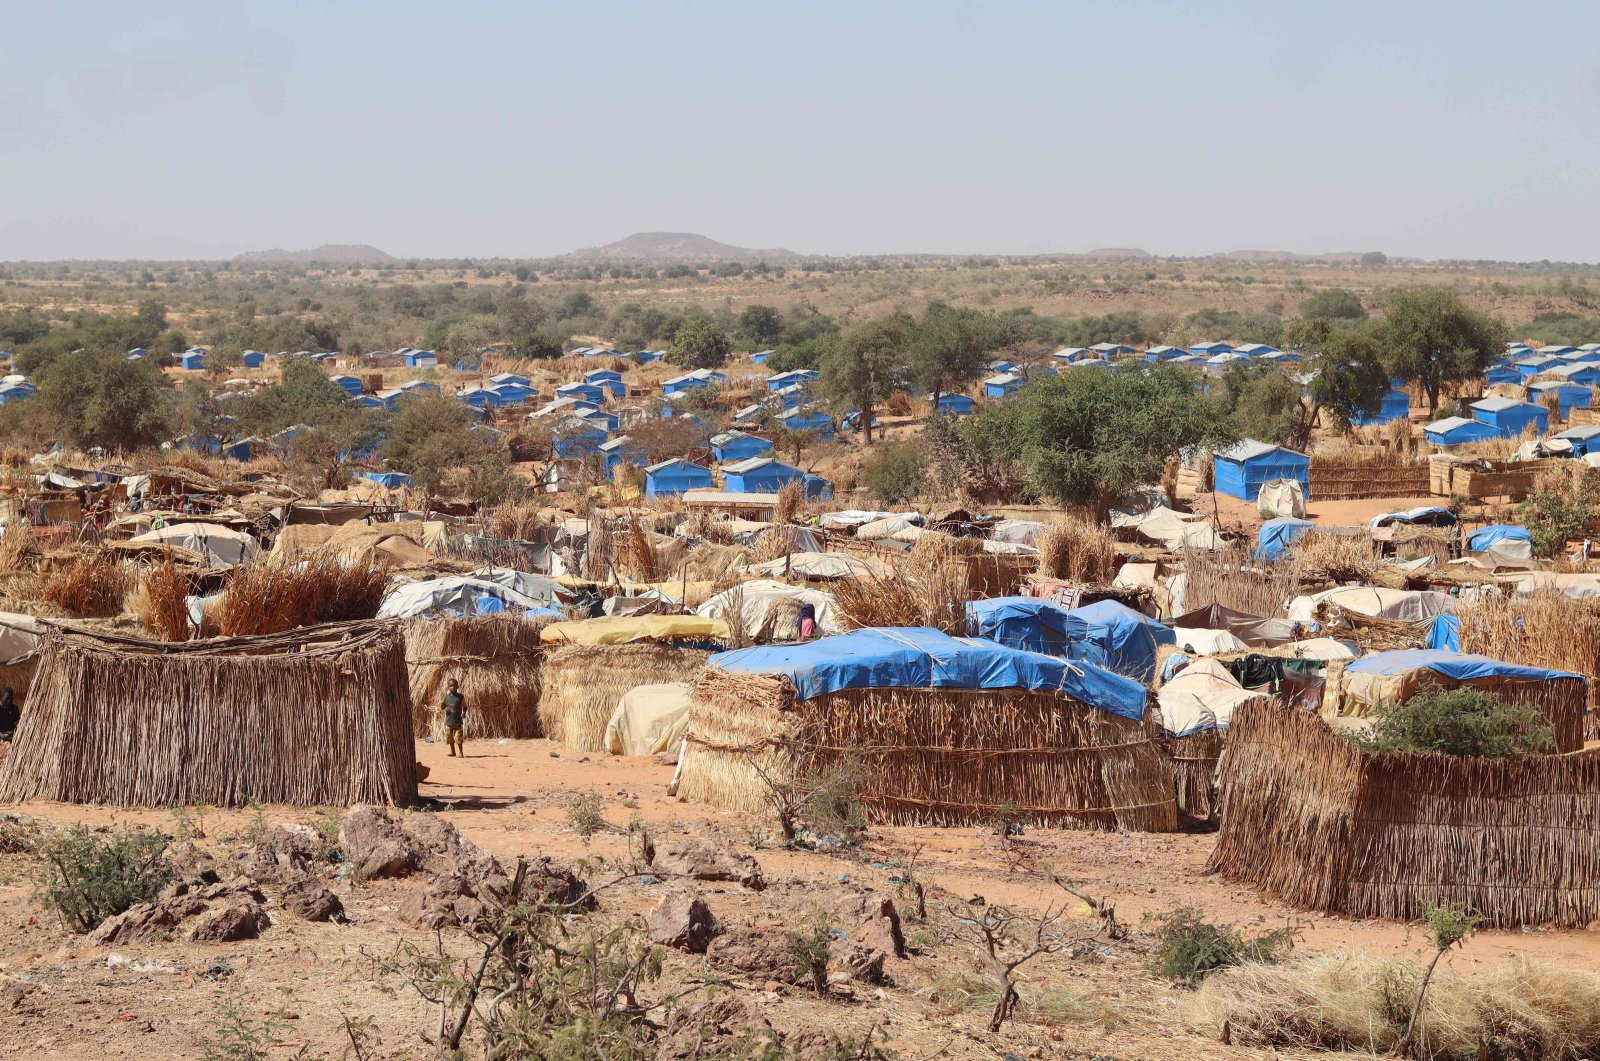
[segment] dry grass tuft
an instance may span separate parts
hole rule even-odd
[[[1383,564],[1375,543],[1370,538],[1322,533],[1311,531],[1295,541],[1290,549],[1295,561],[1307,576],[1324,578],[1334,581],[1352,581],[1369,579]]]
[[[39,589],[39,598],[77,617],[108,617],[118,615],[133,583],[132,571],[110,555],[98,553],[82,553],[46,576]]]
[[[388,583],[387,565],[373,554],[346,563],[330,551],[318,551],[297,565],[265,559],[237,568],[229,580],[223,597],[207,612],[223,637],[278,633],[322,623],[374,618]]]
[[[1080,584],[1107,584],[1115,577],[1114,556],[1118,547],[1110,528],[1083,520],[1069,520],[1047,526],[1036,538],[1035,545],[1039,553],[1038,574],[1045,577]]]
[[[830,586],[847,626],[854,628],[877,627],[930,626],[948,633],[962,635],[966,633],[966,603],[981,596],[970,584],[968,564],[964,561],[962,540],[928,536],[920,540],[892,575],[840,579]]]
[[[778,490],[774,521],[780,524],[793,523],[801,512],[804,501],[802,481],[798,479],[791,479]]]
[[[194,589],[169,560],[147,570],[128,598],[127,609],[135,615],[144,631],[161,640],[170,641],[181,641],[190,639],[192,627],[186,599]]]
[[[6,528],[0,535],[0,571],[7,572],[31,569],[39,554],[31,527],[25,523],[14,523]]]
[[[1192,1001],[1191,1020],[1218,1036],[1226,1024],[1235,1046],[1358,1051],[1381,1055],[1390,1052],[1400,1042],[1422,974],[1419,964],[1396,959],[1365,956],[1311,955],[1275,965],[1241,965],[1207,978]],[[1582,970],[1518,963],[1468,976],[1441,968],[1430,985],[1420,1027],[1419,1057],[1473,1061],[1480,1057],[1572,1059],[1595,1056],[1600,1047],[1600,975]]]

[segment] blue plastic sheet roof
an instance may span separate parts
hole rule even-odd
[[[974,636],[988,639],[1009,647],[1051,655],[1065,655],[1068,641],[1068,622],[1069,610],[1051,601],[1036,597],[1010,596],[969,602],[966,607],[968,630]]]
[[[1290,516],[1281,516],[1265,521],[1258,532],[1258,544],[1254,556],[1256,560],[1277,560],[1295,540],[1316,526],[1309,521]]]
[[[1346,673],[1396,675],[1423,667],[1458,682],[1490,678],[1534,681],[1569,678],[1583,680],[1580,676],[1566,672],[1511,663],[1476,654],[1467,654],[1435,649],[1411,649],[1384,652],[1349,662],[1345,668]]]
[[[1031,691],[1060,692],[1090,706],[1133,719],[1144,718],[1146,690],[1136,682],[1092,665],[1010,648],[985,639],[953,637],[931,628],[870,628],[810,642],[739,649],[710,656],[708,665],[731,673],[776,675],[790,680],[802,701],[847,689],[888,688],[1025,689]]]
[[[1492,525],[1473,532],[1467,539],[1467,548],[1471,551],[1483,551],[1500,541],[1531,541],[1531,535],[1525,527],[1510,525]]]
[[[1157,650],[1161,644],[1175,644],[1176,636],[1172,629],[1113,600],[1104,600],[1068,612],[1069,658],[1092,663],[1146,683],[1154,679]]]

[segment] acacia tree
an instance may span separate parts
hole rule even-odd
[[[983,454],[1007,456],[1019,462],[1031,488],[1066,505],[1090,505],[1100,521],[1108,520],[1111,507],[1139,488],[1158,482],[1167,461],[1189,447],[1225,445],[1237,440],[1237,433],[1220,397],[1197,393],[1193,376],[1179,367],[1132,364],[1112,371],[1074,371],[1033,382],[1009,402],[987,405],[962,425],[960,437]]]
[[[703,318],[696,317],[684,321],[677,329],[672,338],[669,356],[673,363],[692,368],[720,368],[726,364],[732,352],[733,344],[726,332],[710,321]]]
[[[1285,323],[1285,342],[1301,350],[1301,385],[1273,364],[1237,362],[1224,379],[1237,428],[1243,434],[1304,452],[1324,411],[1341,431],[1355,421],[1378,411],[1391,379],[1383,363],[1383,343],[1374,326],[1366,324],[1339,331],[1328,318],[1296,318]]]
[[[872,423],[876,406],[885,401],[896,386],[904,385],[911,375],[911,348],[916,332],[916,321],[906,313],[899,312],[862,326],[847,334],[823,359],[820,369],[821,390],[837,402],[853,404],[858,411],[857,424],[867,445],[873,444]]]
[[[931,393],[936,412],[940,396],[949,389],[962,387],[981,375],[992,353],[1010,342],[1010,331],[998,317],[967,308],[957,308],[938,302],[929,304],[917,326],[912,347],[912,368],[917,382]]]
[[[1493,360],[1504,352],[1508,330],[1503,321],[1465,306],[1457,295],[1443,288],[1430,287],[1394,293],[1378,333],[1385,348],[1386,367],[1393,376],[1419,382],[1428,400],[1430,418],[1437,412],[1440,389],[1445,385],[1463,382],[1483,374]]]

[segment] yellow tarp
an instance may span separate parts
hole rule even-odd
[[[676,616],[645,615],[596,618],[555,623],[545,627],[541,633],[541,641],[588,645],[622,644],[643,640],[690,638],[726,639],[731,635],[727,625],[722,619],[709,619],[691,615]]]

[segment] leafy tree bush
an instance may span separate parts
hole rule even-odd
[[[919,436],[907,440],[889,443],[881,447],[863,466],[861,480],[875,499],[886,504],[903,504],[927,493],[929,484],[930,454],[926,442]]]
[[[1316,291],[1301,302],[1299,312],[1304,319],[1325,318],[1339,320],[1362,320],[1368,315],[1358,295],[1348,289],[1338,288],[1330,288]]]
[[[172,876],[162,857],[169,840],[158,832],[121,826],[102,836],[79,824],[40,839],[33,850],[39,862],[35,875],[38,900],[58,914],[70,930],[86,934],[105,920],[153,898]]]
[[[1111,371],[1070,371],[1058,378],[1033,381],[1008,402],[988,404],[962,423],[958,437],[980,457],[1001,463],[1015,461],[1036,493],[1069,505],[1089,505],[1103,521],[1113,505],[1139,488],[1159,482],[1166,462],[1188,447],[1226,445],[1239,437],[1220,398],[1197,393],[1193,377],[1179,367],[1133,364]]]
[[[1553,730],[1540,712],[1524,704],[1510,704],[1492,693],[1468,685],[1446,690],[1431,681],[1403,702],[1384,702],[1375,708],[1370,731],[1353,737],[1365,748],[1372,751],[1437,752],[1460,757],[1502,758],[1517,757],[1549,751],[1554,745]]]
[[[857,422],[867,444],[873,442],[872,423],[876,407],[887,399],[892,390],[903,384],[911,372],[911,348],[917,332],[916,322],[907,313],[895,313],[864,325],[848,333],[826,353],[820,366],[820,390],[841,405],[851,405],[861,412]]]
[[[548,360],[562,357],[565,352],[563,339],[559,335],[546,331],[535,331],[524,335],[513,344],[510,352],[515,358],[531,360]]]
[[[707,319],[698,317],[685,320],[672,335],[669,357],[673,363],[686,367],[712,369],[723,367],[727,362],[732,352],[733,342],[725,331]]]
[[[1248,937],[1235,925],[1213,925],[1205,920],[1204,911],[1195,907],[1182,907],[1155,918],[1154,947],[1150,964],[1157,976],[1191,987],[1218,970],[1247,962],[1276,963],[1288,956],[1299,934],[1298,929],[1288,926]]]
[[[58,424],[62,442],[80,448],[132,449],[154,445],[169,436],[176,405],[176,393],[170,381],[154,363],[154,357],[131,362],[124,353],[113,351],[102,353],[79,350],[55,358],[37,373],[38,393],[30,400]]]
[[[1536,479],[1533,488],[1518,508],[1519,520],[1528,530],[1537,555],[1547,558],[1559,556],[1564,552],[1568,541],[1591,536],[1591,528],[1600,517],[1600,491],[1585,468],[1576,467],[1543,474]]]
[[[1377,336],[1386,350],[1386,367],[1393,376],[1418,382],[1428,398],[1430,416],[1437,410],[1441,387],[1480,377],[1492,361],[1502,355],[1509,332],[1502,321],[1466,307],[1455,293],[1442,288],[1430,287],[1396,292],[1391,297]]]
[[[774,345],[783,338],[784,324],[782,316],[778,310],[769,306],[755,304],[747,307],[738,317],[738,327],[741,334],[752,344],[764,345]]]
[[[478,464],[485,455],[485,447],[472,433],[473,420],[466,407],[453,399],[439,395],[423,395],[404,399],[389,422],[383,452],[385,459],[397,468],[410,474],[420,488],[431,493],[437,491],[449,472]]]

